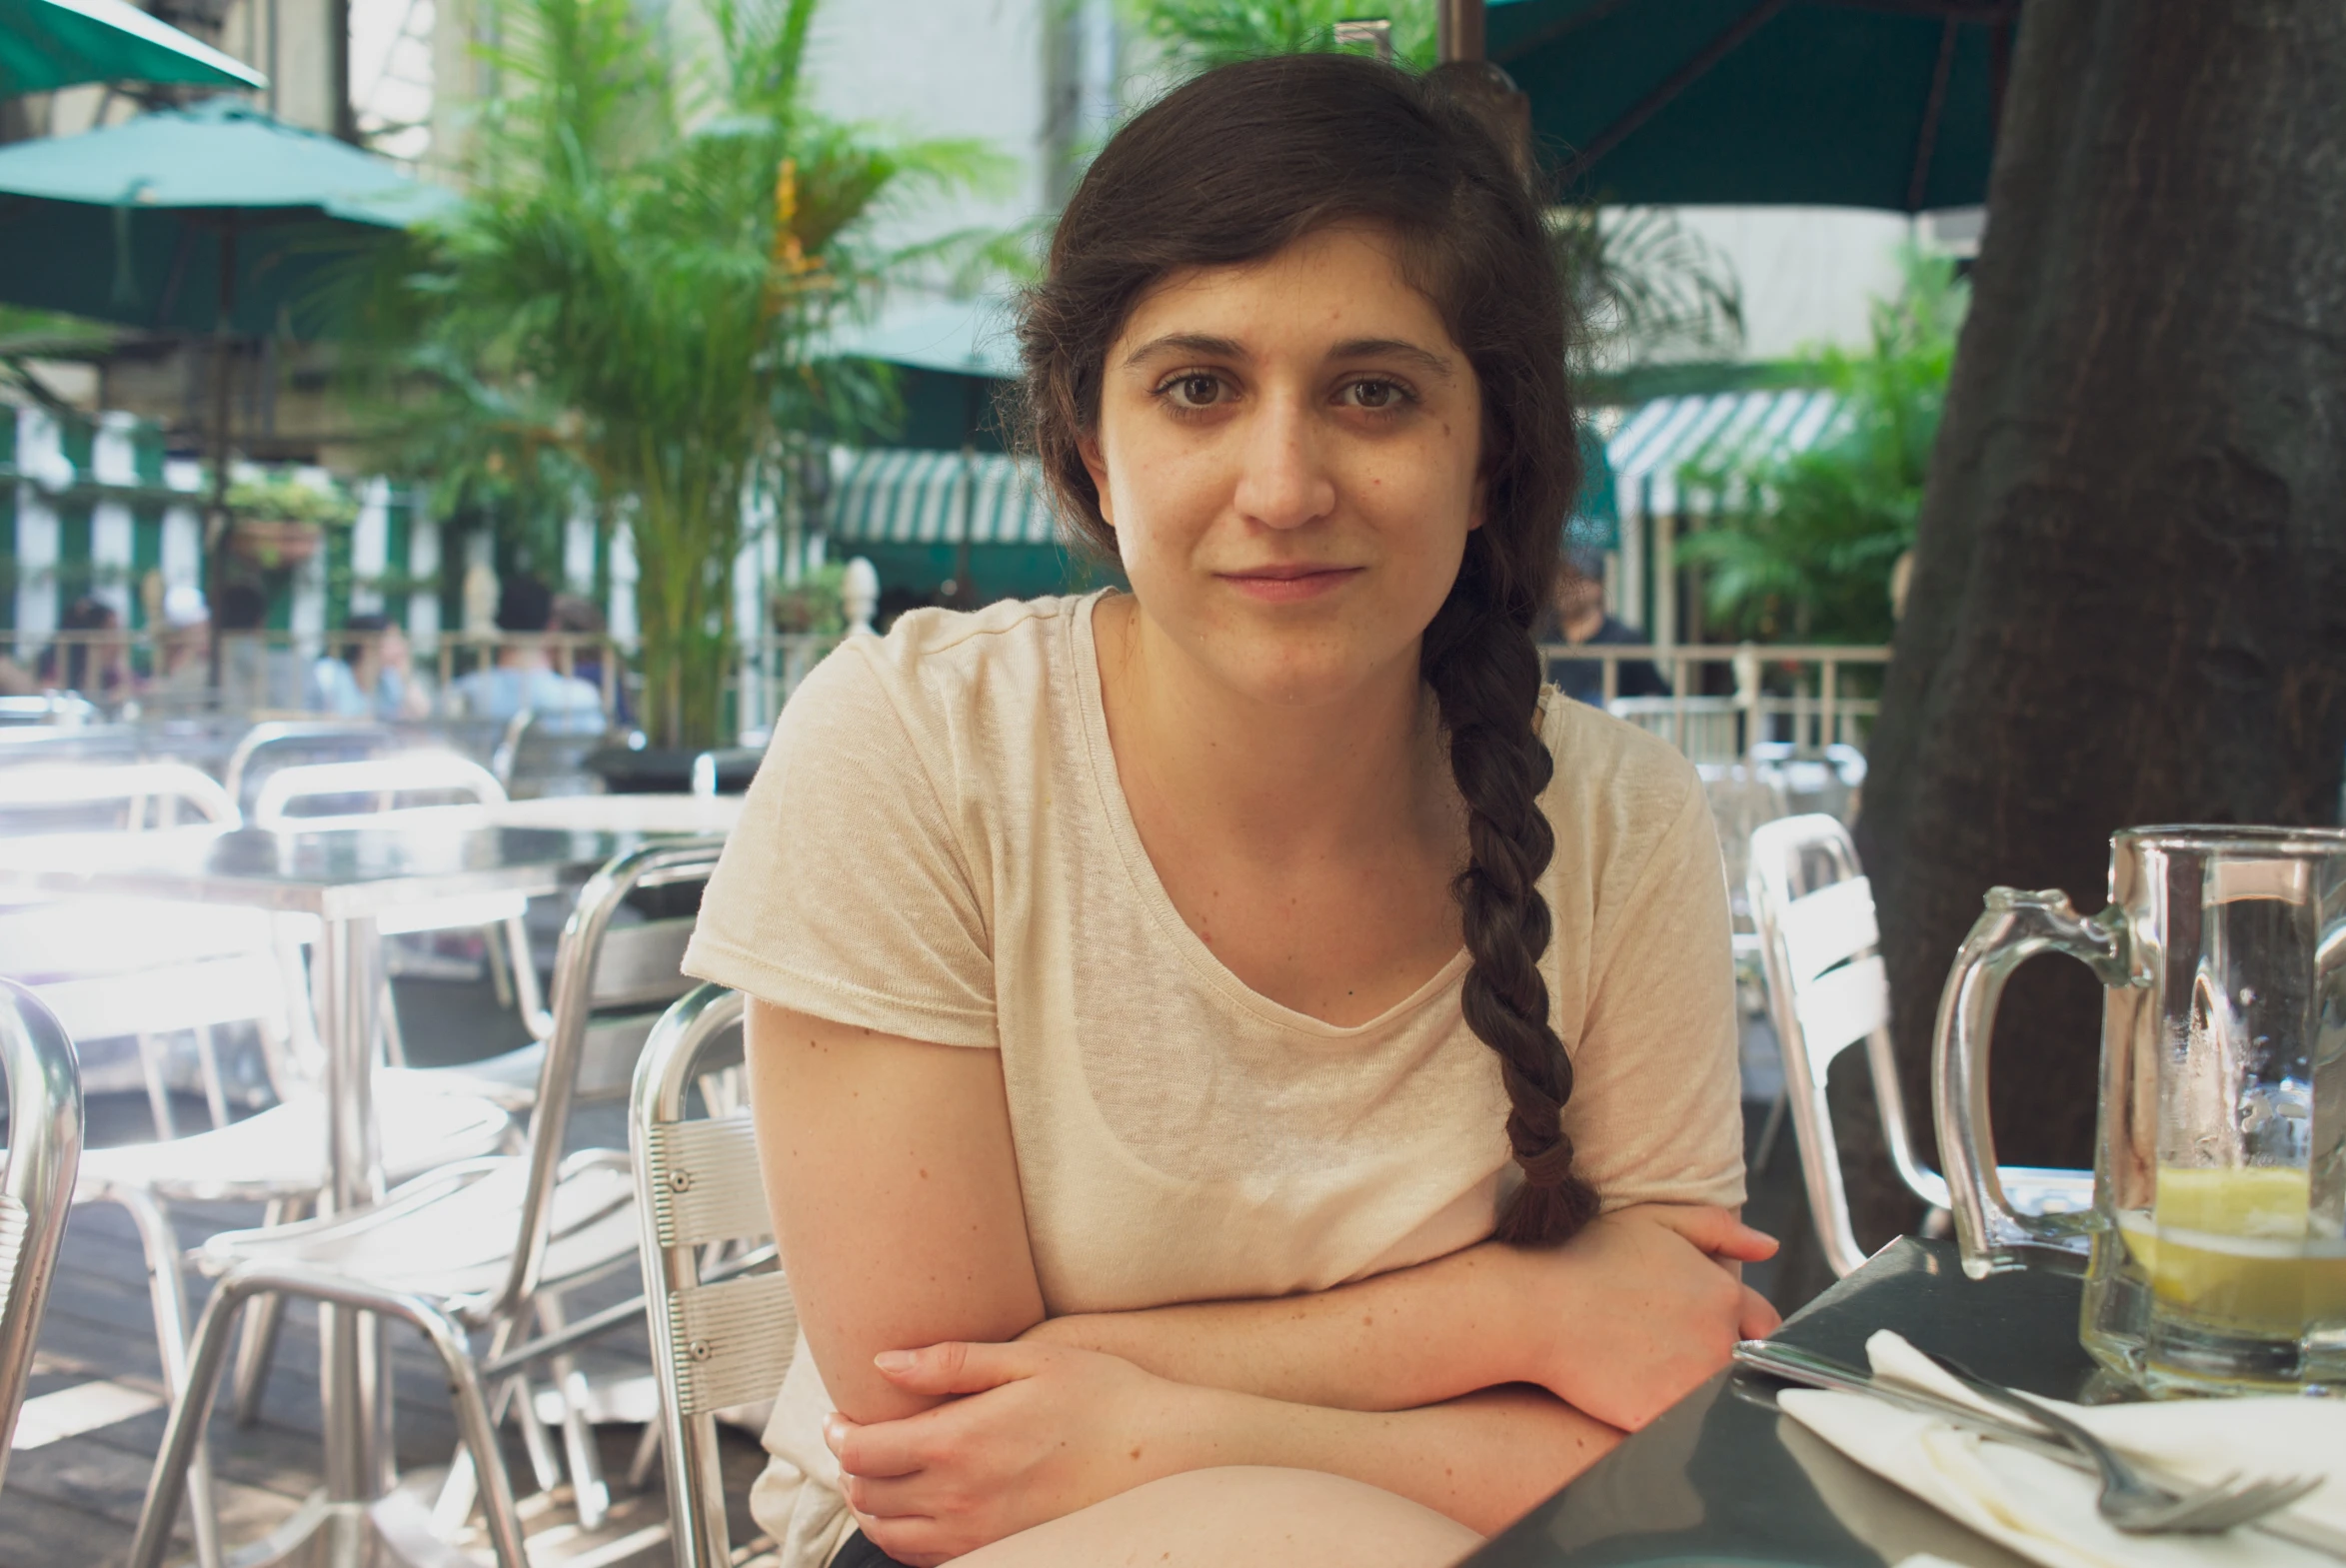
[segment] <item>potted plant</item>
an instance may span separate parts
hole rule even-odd
[[[231,519],[227,544],[232,555],[267,572],[300,566],[318,552],[328,528],[349,527],[356,521],[357,507],[339,488],[316,486],[291,477],[241,481],[229,488],[225,500]]]

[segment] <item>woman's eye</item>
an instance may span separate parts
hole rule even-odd
[[[1218,377],[1202,374],[1193,374],[1176,377],[1160,390],[1179,408],[1203,408],[1220,401],[1223,387]]]
[[[1398,385],[1392,382],[1379,380],[1365,380],[1347,384],[1342,395],[1350,406],[1369,411],[1386,411],[1397,407],[1407,399],[1407,393]]]

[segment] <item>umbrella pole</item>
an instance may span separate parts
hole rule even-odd
[[[229,447],[228,425],[232,408],[230,363],[234,298],[235,229],[233,217],[223,221],[220,237],[217,321],[213,345],[213,406],[207,434],[212,458],[212,484],[205,531],[206,600],[212,621],[209,685],[217,692],[222,683],[223,647],[218,624],[225,584],[226,542],[230,523],[227,506]]]

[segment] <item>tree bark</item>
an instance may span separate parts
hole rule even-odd
[[[1948,965],[1991,883],[2063,887],[2086,913],[2105,902],[2109,833],[2151,821],[2335,823],[2346,735],[2346,8],[2331,0],[2037,0],[2026,9],[2003,115],[1985,234],[1919,528],[1912,588],[1875,728],[1859,839],[1875,887],[1909,1105],[1926,1108],[1930,1030]],[[2004,1163],[2089,1164],[2097,1087],[2100,991],[2083,967],[2057,960],[2026,966],[2005,996],[1992,1075],[1999,1154]],[[1914,1214],[1878,1159],[1859,1233],[1877,1241]]]

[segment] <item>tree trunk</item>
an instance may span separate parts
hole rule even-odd
[[[2168,821],[2334,823],[2346,724],[2346,7],[2328,0],[2039,0],[2026,9],[2003,117],[1984,240],[1921,519],[1912,588],[1872,742],[1860,841],[1875,888],[1910,1104],[1926,1107],[1930,1030],[1948,963],[1991,883],[2064,887],[2086,913],[2105,901],[2108,834],[2122,825]],[[2096,1102],[2100,991],[2083,967],[2055,960],[2023,969],[2002,1007],[1993,1091],[2005,1163],[2087,1164]],[[1912,1215],[1882,1162],[1859,1231],[1876,1240]]]

